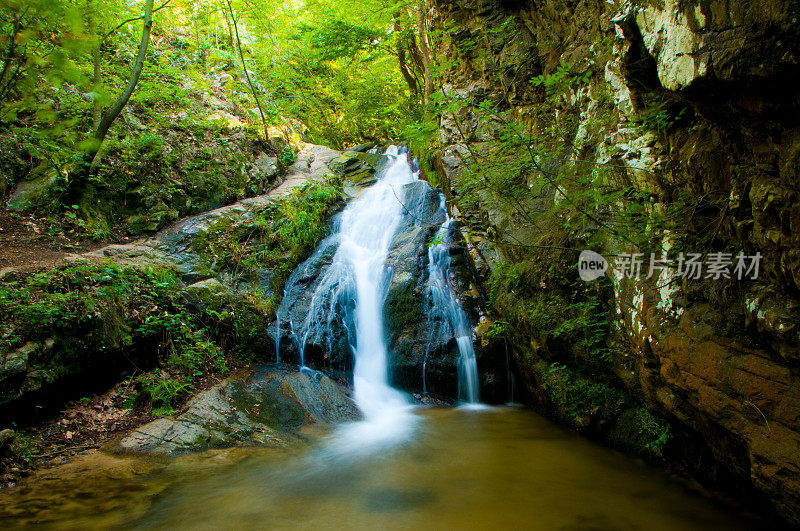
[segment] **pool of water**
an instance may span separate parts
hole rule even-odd
[[[453,409],[420,410],[415,436],[399,446],[344,455],[326,450],[336,442],[324,437],[315,442],[284,448],[242,448],[211,452],[175,459],[150,459],[108,456],[99,452],[83,456],[66,465],[37,475],[15,489],[0,492],[0,529],[35,524],[62,529],[108,528],[147,529],[197,528],[202,529],[322,528],[377,529],[487,529],[510,528],[541,529],[754,529],[756,523],[676,481],[663,472],[581,438],[524,409],[498,408],[480,411]]]

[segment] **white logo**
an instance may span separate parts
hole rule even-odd
[[[608,263],[602,255],[590,250],[585,250],[580,253],[578,263],[578,270],[580,278],[584,281],[592,281],[604,276],[608,268]]]

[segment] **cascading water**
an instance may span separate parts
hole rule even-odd
[[[451,261],[449,249],[452,242],[452,221],[447,214],[444,196],[440,194],[440,209],[444,211],[445,219],[435,236],[433,243],[428,247],[428,269],[429,275],[427,293],[431,307],[431,320],[437,324],[432,333],[450,337],[455,337],[459,353],[458,374],[458,385],[459,401],[469,404],[477,404],[479,400],[479,392],[477,366],[473,344],[471,326],[449,281]],[[426,367],[423,363],[423,373]]]
[[[398,244],[394,239],[411,225],[429,228],[433,222],[438,228],[437,240],[428,249],[429,267],[426,294],[434,336],[432,345],[446,345],[455,338],[458,348],[459,399],[463,403],[478,403],[477,371],[469,322],[448,279],[451,274],[449,251],[452,241],[451,221],[447,216],[443,197],[440,193],[437,210],[435,193],[427,186],[418,186],[418,167],[408,165],[406,154],[394,146],[387,150],[377,182],[353,199],[335,219],[333,233],[320,243],[312,256],[292,273],[278,315],[275,330],[276,347],[280,352],[280,339],[284,329],[294,345],[302,367],[312,355],[320,363],[319,355],[343,369],[351,362],[345,357],[352,352],[353,365],[354,398],[365,420],[340,427],[326,448],[337,456],[361,453],[401,442],[410,438],[419,419],[413,412],[408,396],[389,385],[389,356],[383,316],[387,293],[394,280],[391,268],[387,265],[397,258],[389,252]]]
[[[355,361],[353,375],[355,400],[364,415],[364,421],[344,427],[333,440],[342,452],[354,451],[399,441],[409,437],[417,420],[405,395],[389,385],[383,311],[390,271],[385,265],[391,241],[404,214],[402,203],[402,187],[416,180],[403,154],[395,147],[390,147],[385,154],[394,159],[377,182],[348,204],[338,221],[338,231],[329,237],[339,243],[329,267],[313,293],[308,312],[301,326],[290,323],[304,364],[303,350],[308,337],[330,327],[334,315],[338,313],[348,331],[348,337]]]

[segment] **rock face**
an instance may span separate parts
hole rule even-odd
[[[419,181],[406,186],[404,190],[404,204],[408,212],[401,223],[390,245],[387,262],[392,272],[384,313],[384,320],[389,336],[389,345],[393,355],[390,360],[390,371],[393,385],[410,390],[422,390],[454,396],[457,381],[456,368],[458,353],[453,341],[435,336],[425,295],[428,260],[427,248],[438,228],[445,219],[445,213],[439,209],[439,195],[427,182]],[[431,376],[429,386],[423,383],[423,372]]]
[[[280,445],[297,436],[299,428],[310,423],[330,424],[361,418],[357,408],[338,385],[322,374],[308,369],[298,372],[276,371],[263,368],[246,377],[233,378],[199,394],[187,404],[185,411],[176,416],[158,419],[137,429],[114,445],[115,450],[174,456],[182,453],[245,444]]]
[[[800,309],[800,202],[797,195],[800,171],[800,106],[792,80],[800,73],[800,3],[796,0],[629,1],[619,2],[548,0],[532,3],[495,0],[433,1],[433,26],[446,32],[440,51],[454,64],[447,76],[445,92],[470,104],[441,119],[440,140],[445,146],[437,160],[447,195],[462,208],[462,221],[471,228],[470,254],[478,271],[488,273],[504,260],[520,261],[534,256],[518,246],[494,245],[490,241],[533,243],[541,233],[487,193],[469,205],[459,200],[465,193],[464,169],[472,154],[492,151],[500,125],[484,120],[475,107],[485,101],[513,114],[518,123],[536,125],[552,117],[565,133],[568,155],[553,159],[555,172],[580,171],[579,161],[610,169],[616,186],[633,188],[650,197],[645,211],[652,218],[693,202],[703,202],[702,212],[684,212],[680,230],[703,235],[703,226],[714,226],[710,249],[764,255],[758,280],[710,279],[691,282],[676,280],[668,270],[651,279],[615,279],[611,286],[613,325],[619,340],[606,368],[621,387],[640,398],[649,411],[672,424],[672,438],[666,454],[703,478],[769,501],[785,519],[800,524],[800,392],[797,388]],[[547,403],[547,391],[533,369],[537,359],[551,361],[559,346],[532,340],[513,349],[520,373],[534,398]],[[527,212],[546,213],[563,199],[550,188],[518,199]],[[654,222],[646,229],[671,254],[705,244],[659,231]],[[591,380],[591,365],[576,354],[558,354]],[[570,81],[558,102],[546,99],[546,93],[566,77]],[[612,237],[603,251],[612,254],[630,249]],[[526,323],[524,315],[498,315],[512,323]],[[541,296],[546,297],[551,285],[542,281]]]

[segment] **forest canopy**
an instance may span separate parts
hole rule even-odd
[[[223,144],[225,130],[236,124],[254,141],[269,142],[283,164],[291,162],[292,155],[286,144],[294,137],[340,149],[348,145],[400,139],[404,129],[420,121],[424,96],[427,44],[422,46],[425,4],[382,0],[327,1],[237,0],[3,0],[0,7],[0,195],[6,196],[21,179],[55,181],[55,201],[41,201],[44,210],[78,210],[64,220],[83,223],[76,228],[103,239],[117,222],[99,198],[122,198],[132,186],[153,181],[152,174],[162,174],[162,181],[192,172],[183,149],[186,137],[169,144],[170,134],[183,128],[196,137],[202,128],[205,140]],[[196,206],[223,203],[244,193],[233,189],[195,196]],[[202,182],[200,187],[227,186]],[[176,209],[182,216],[193,209]],[[219,104],[228,110],[220,115]],[[213,151],[207,145],[199,151]]]

